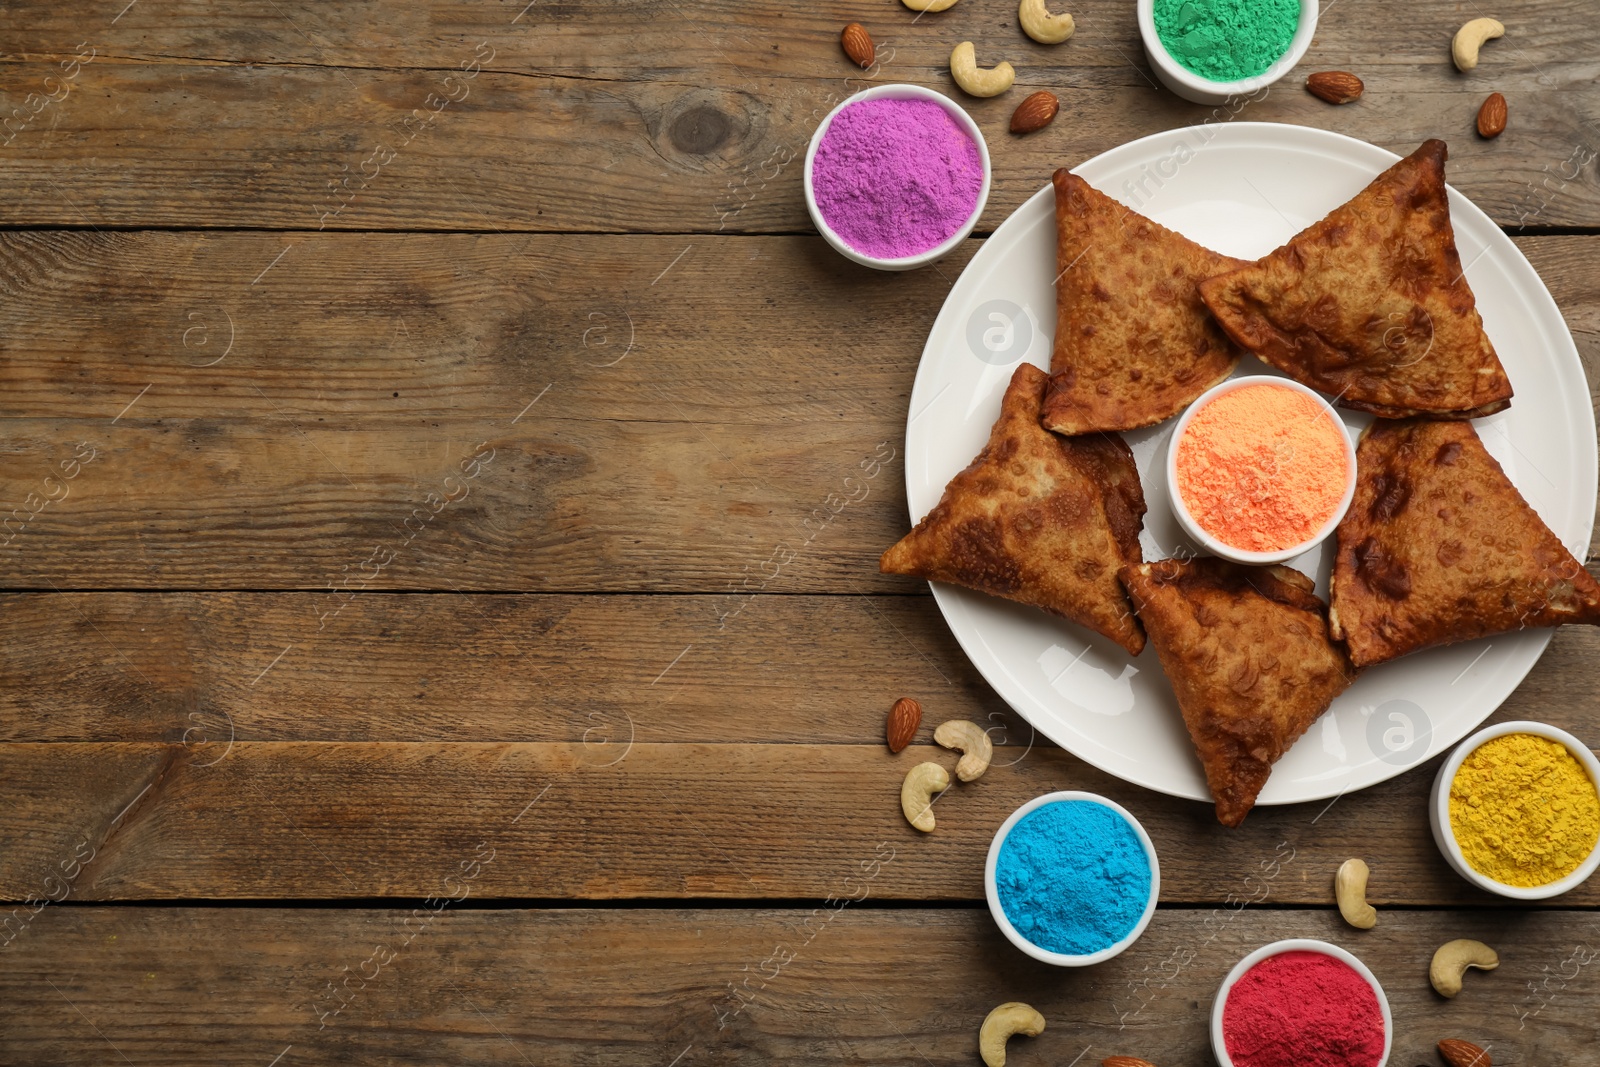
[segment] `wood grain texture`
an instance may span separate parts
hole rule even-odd
[[[994,1003],[1022,999],[1051,1020],[1043,1036],[1013,1049],[1013,1064],[1206,1061],[1206,1015],[1217,981],[1243,953],[1270,939],[1316,935],[1352,947],[1386,983],[1400,1023],[1393,1063],[1433,1062],[1432,1043],[1448,1035],[1493,1049],[1496,1063],[1581,1063],[1599,1011],[1600,888],[1580,888],[1554,905],[1515,909],[1470,888],[1438,856],[1422,817],[1434,763],[1339,800],[1256,811],[1241,831],[1224,830],[1207,806],[1118,782],[1018,725],[956,647],[924,585],[875,574],[878,552],[906,529],[901,455],[909,395],[922,343],[974,240],[934,270],[891,276],[854,268],[806,233],[800,155],[820,116],[873,82],[910,81],[957,95],[990,136],[995,190],[978,233],[989,233],[1056,168],[1142,135],[1208,121],[1296,122],[1338,130],[1403,152],[1430,135],[1452,144],[1451,181],[1504,224],[1600,229],[1600,97],[1592,91],[1599,34],[1589,0],[1539,0],[1506,14],[1509,34],[1461,76],[1447,60],[1460,5],[1330,4],[1303,68],[1235,116],[1155,89],[1126,0],[1081,0],[1077,36],[1059,49],[1024,40],[1012,7],[968,4],[920,19],[891,0],[776,8],[749,0],[217,5],[201,0],[97,10],[24,0],[6,8],[0,48],[0,1063],[973,1063],[976,1027]],[[1001,938],[982,905],[982,863],[994,829],[1018,803],[1051,789],[1086,788],[1117,799],[1142,817],[1163,859],[1162,907],[1145,938],[1122,958],[1063,973],[1031,963]],[[996,765],[938,802],[939,830],[906,827],[897,803],[900,778],[916,760],[954,755],[928,744],[939,721],[964,716],[996,727]],[[1536,718],[1594,736],[1596,630],[1559,632],[1549,652],[1496,718]],[[1600,365],[1599,236],[1522,238],[1575,332],[1591,381]],[[1478,936],[1501,950],[1496,973],[1444,1002],[1425,987],[1427,956],[1438,942]],[[1018,88],[995,101],[961,99],[948,81],[953,41],[1015,62]],[[1372,864],[1373,935],[1347,929],[1331,908],[1331,874],[1345,857]],[[910,692],[928,708],[919,742],[897,758],[881,742],[884,711]],[[1063,100],[1050,130],[1017,139],[1002,131],[1016,100],[1047,87]],[[1299,89],[1304,73],[1353,70],[1368,94],[1330,109]],[[846,21],[866,21],[880,44],[880,69],[852,72],[838,53]],[[1491,88],[1509,101],[1508,132],[1492,142],[1471,134],[1478,103]],[[814,902],[762,910],[673,906],[693,901]],[[603,900],[612,906],[525,911],[521,904]],[[338,900],[356,906],[280,908],[259,902]]]
[[[1592,1044],[1592,1021],[1600,1011],[1594,926],[1588,917],[1565,912],[1392,912],[1373,933],[1353,932],[1328,910],[1158,911],[1144,937],[1121,956],[1092,968],[1058,969],[1032,961],[1004,940],[985,910],[878,910],[846,902],[801,910],[474,911],[470,899],[423,922],[423,912],[372,910],[49,908],[4,953],[0,977],[0,1043],[9,1062],[242,1065],[347,1063],[671,1065],[753,1063],[966,1065],[977,1062],[976,1033],[989,1008],[1010,999],[1032,1003],[1048,1020],[1040,1036],[1012,1041],[1008,1064],[1091,1063],[1116,1053],[1167,1064],[1210,1063],[1208,1021],[1216,989],[1234,963],[1262,943],[1297,935],[1329,940],[1358,954],[1383,984],[1394,1015],[1393,1064],[1437,1063],[1434,1043],[1447,1036],[1472,1040],[1505,1064],[1583,1063]],[[1447,1002],[1427,987],[1426,962],[1437,944],[1459,936],[1497,945],[1503,964],[1492,974],[1471,972],[1461,996]],[[514,861],[499,853],[485,871]],[[902,861],[881,863],[880,881]]]
[[[273,234],[46,234],[0,237],[0,286],[13,297],[0,310],[0,416],[8,417],[0,471],[0,506],[20,508],[82,440],[99,451],[64,497],[0,538],[10,588],[326,588],[356,574],[375,550],[399,554],[371,589],[708,592],[740,586],[787,543],[800,558],[776,577],[787,592],[915,592],[922,583],[877,575],[876,557],[907,528],[900,449],[917,360],[946,285],[937,274],[887,276],[848,265],[814,238],[719,239],[323,234],[288,243]],[[1600,293],[1590,269],[1592,236],[1520,239],[1567,314],[1592,381],[1600,381]],[[420,530],[403,524],[482,441],[498,450],[486,473]],[[895,456],[869,485],[861,469],[885,442]]]
[[[903,429],[907,399],[926,335],[952,283],[982,241],[970,240],[931,272],[885,273],[851,264],[814,237],[707,238],[585,235],[299,234],[50,231],[0,234],[0,418],[111,420],[147,385],[151,388],[118,424],[190,419],[319,420],[381,424],[407,418],[476,418],[506,424],[549,386],[518,426],[546,419],[746,425],[824,421]],[[1556,269],[1580,275],[1580,245],[1568,237],[1572,257]]]
[[[125,421],[304,417],[385,422],[400,416],[509,418],[548,384],[552,389],[528,415],[597,420],[750,423],[838,419],[881,426],[902,422],[922,346],[951,285],[983,242],[970,239],[930,272],[877,272],[851,264],[813,237],[751,237],[717,240],[640,235],[305,234],[23,231],[0,234],[0,418],[110,419],[149,385]],[[1586,235],[1515,239],[1556,298],[1593,380],[1600,374],[1600,282],[1590,266],[1600,242]]]
[[[310,594],[49,594],[0,595],[0,646],[6,650],[5,686],[0,686],[0,741],[184,742],[184,735],[256,741],[619,741],[631,733],[639,742],[878,744],[891,702],[910,694],[926,706],[921,741],[944,719],[961,718],[1004,727],[1022,745],[1028,733],[963,654],[930,597],[660,596],[363,595],[316,628],[337,598]],[[1550,720],[1592,738],[1600,710],[1590,667],[1600,652],[1600,628],[1559,629],[1541,661],[1498,711],[1503,718]]]
[[[581,741],[718,742],[874,744],[882,740],[885,714],[899,696],[916,695],[928,709],[922,740],[944,719],[965,718],[1029,735],[963,655],[930,597],[362,595],[340,611],[341,597],[306,594],[44,594],[0,595],[0,647],[6,650],[5,684],[0,687],[0,741],[180,741],[195,726],[217,739],[326,741]],[[1575,670],[1548,672],[1555,678],[1580,677]]]
[[[876,575],[876,557],[905,527],[898,449],[913,366],[941,291],[917,279],[874,282],[811,239],[727,240],[698,251],[671,239],[540,239],[317,236],[252,285],[285,246],[263,236],[56,235],[11,237],[5,278],[18,299],[5,346],[16,393],[0,475],[0,501],[19,507],[81,439],[101,449],[65,501],[46,508],[0,551],[11,556],[6,580],[24,585],[325,587],[380,549],[405,553],[383,578],[388,587],[724,590],[756,574],[783,542],[804,553],[784,580],[814,582],[831,571],[833,591],[908,590],[915,584]],[[481,440],[500,450],[470,495],[409,542],[406,519]],[[836,317],[814,314],[816,299],[872,316],[856,342],[838,342]],[[109,294],[103,316],[82,295],[92,287]],[[699,554],[699,574],[685,581],[681,561]],[[872,533],[844,535],[865,520]]]
[[[911,582],[878,575],[877,556],[906,526],[898,449],[878,426],[840,421],[758,427],[528,416],[512,426],[517,404],[479,419],[440,420],[406,414],[384,423],[314,421],[310,418],[99,423],[13,419],[6,427],[15,460],[7,496],[14,509],[5,580],[15,588],[224,586],[232,588],[693,591],[737,589],[747,574],[789,579],[788,587],[855,593],[914,588]],[[98,453],[54,504],[36,502],[63,487],[43,479],[84,440]],[[465,479],[460,466],[479,454],[492,457],[475,479]],[[759,461],[747,451],[750,439],[767,440],[772,450]],[[878,455],[886,460],[870,480],[860,466]]]
[[[1156,88],[1128,5],[1111,0],[1084,0],[1073,40],[1052,49],[1026,41],[1011,10],[968,5],[919,20],[902,8],[836,2],[774,16],[747,0],[687,6],[666,0],[627,6],[614,1],[582,6],[495,4],[430,3],[393,18],[356,3],[222,13],[195,3],[191,20],[146,6],[107,20],[82,19],[32,2],[0,68],[0,91],[13,120],[0,187],[0,222],[19,225],[201,226],[761,232],[807,230],[798,160],[819,118],[834,104],[873,81],[908,81],[955,93],[946,68],[952,41],[973,40],[982,59],[1010,58],[1020,69],[1017,89],[991,101],[964,100],[992,142],[996,177],[984,227],[991,227],[1044,183],[1050,172],[1142,135],[1214,119],[1213,111]],[[1448,61],[1449,38],[1468,14],[1445,2],[1423,3],[1400,21],[1378,0],[1347,0],[1328,13],[1301,68],[1239,117],[1329,127],[1404,152],[1431,135],[1452,142],[1451,180],[1504,224],[1600,226],[1600,187],[1592,162],[1600,148],[1600,99],[1588,91],[1599,37],[1585,0],[1548,0],[1523,7],[1473,75],[1458,74]],[[1065,121],[1026,139],[1004,132],[1015,101],[1041,87],[1059,94]],[[1335,109],[1301,91],[1302,73],[1331,68],[1354,70],[1368,85],[1359,104]],[[837,31],[847,20],[866,20],[882,47],[879,70],[864,77],[839,54]],[[1506,95],[1512,118],[1506,135],[1485,143],[1471,132],[1477,106],[1491,88]],[[97,50],[58,102],[41,102],[80,45]],[[485,57],[475,78],[445,82],[476,56]]]
[[[925,836],[908,827],[897,804],[902,777],[920,759],[955,760],[926,742],[894,757],[881,745],[625,743],[625,733],[608,730],[576,743],[343,743],[226,741],[225,724],[202,712],[185,743],[0,744],[0,772],[13,800],[0,813],[0,897],[14,901],[66,892],[78,900],[420,897],[455,891],[444,878],[483,841],[509,858],[479,879],[474,892],[484,897],[590,899],[692,898],[787,899],[824,896],[880,847],[900,857],[872,890],[879,899],[981,901],[984,857],[996,827],[1022,802],[1054,789],[1082,788],[1117,799],[1145,823],[1163,860],[1162,900],[1181,903],[1244,902],[1331,904],[1333,873],[1345,858],[1364,855],[1374,871],[1369,896],[1376,904],[1504,904],[1450,872],[1426,829],[1426,795],[1437,760],[1387,783],[1336,800],[1254,811],[1241,832],[1218,826],[1209,804],[1174,800],[1122,783],[1055,749],[1003,746],[983,779],[945,794],[935,807],[938,829]],[[1600,903],[1600,886],[1590,884],[1563,897],[1565,907]]]

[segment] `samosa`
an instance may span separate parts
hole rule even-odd
[[[1199,299],[1200,280],[1247,263],[1209,250],[1123,206],[1063,168],[1054,173],[1058,238],[1057,323],[1043,422],[1047,428],[1065,434],[1128,430],[1150,425],[1179,413],[1205,390],[1230,376],[1241,355]]]
[[[1354,678],[1356,673],[1342,649],[1331,641],[1323,603],[1313,592],[1313,581],[1297,571],[1282,566],[1252,567],[1210,557],[1171,559],[1126,568],[1120,573],[1175,694],[1213,796],[1218,820],[1230,828],[1240,824],[1253,806],[1274,765]]]
[[[1523,498],[1485,448],[1471,423],[1416,420],[1375,422],[1357,446],[1358,483],[1351,507],[1337,529],[1338,549],[1332,577],[1331,622],[1334,635],[1347,642],[1353,662],[1364,667],[1428,647],[1522,629],[1573,623],[1600,624],[1600,587]]]
[[[1513,395],[1509,379],[1485,331],[1456,248],[1444,176],[1446,143],[1431,139],[1378,176],[1361,193],[1257,263],[1201,282],[1200,295],[1229,336],[1244,348],[1301,383],[1334,396],[1340,405],[1390,419],[1424,415],[1467,420],[1507,408]]]
[[[1131,449],[1115,434],[1062,438],[1043,428],[1038,419],[1047,376],[1041,369],[1024,362],[1013,374],[987,444],[970,466],[952,478],[938,504],[913,530],[881,556],[880,571],[951,583],[1038,607],[1101,633],[1137,656],[1146,640],[1117,579],[1119,569],[1142,558],[1138,539],[1146,506]]]

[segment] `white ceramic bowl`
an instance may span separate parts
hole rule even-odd
[[[1169,497],[1174,514],[1184,532],[1208,553],[1239,563],[1261,565],[1284,562],[1310,550],[1331,535],[1347,511],[1353,498],[1357,480],[1355,447],[1343,421],[1334,409],[1316,392],[1290,379],[1269,375],[1250,375],[1226,380],[1203,393],[1179,416],[1169,440],[1166,461],[1166,478]],[[1347,465],[1346,485],[1341,501],[1331,516],[1315,534],[1304,542],[1279,551],[1261,552],[1239,549],[1222,542],[1203,529],[1192,517],[1179,492],[1177,473],[1178,444],[1188,425],[1197,412],[1218,396],[1238,388],[1258,384],[1268,384],[1289,388],[1313,399],[1338,429],[1345,446]]]
[[[1159,79],[1174,93],[1192,102],[1215,105],[1230,104],[1270,86],[1295,66],[1305,54],[1316,31],[1319,0],[1301,0],[1301,11],[1298,26],[1286,52],[1263,72],[1253,77],[1229,82],[1215,81],[1190,71],[1170,55],[1156,31],[1153,14],[1154,0],[1137,0],[1137,16],[1146,54]]]
[[[1225,977],[1215,998],[1211,1020],[1211,1042],[1219,1067],[1234,1067],[1226,1048],[1223,1029],[1223,1016],[1227,999],[1237,981],[1251,968],[1268,957],[1290,951],[1309,951],[1329,956],[1349,965],[1373,988],[1380,1009],[1384,1027],[1384,1045],[1382,1054],[1375,1067],[1385,1067],[1392,1049],[1393,1023],[1390,1006],[1383,988],[1368,967],[1352,954],[1337,946],[1315,939],[1286,939],[1266,945],[1245,956]]]
[[[994,836],[988,853],[985,870],[985,888],[991,914],[1002,932],[1014,945],[1033,958],[1056,966],[1077,967],[1100,963],[1121,953],[1136,941],[1146,929],[1155,911],[1160,891],[1159,861],[1153,844],[1142,824],[1127,810],[1112,800],[1089,792],[1068,790],[1045,794],[1021,805],[1001,825]],[[1140,918],[1129,933],[1118,942],[1094,953],[1077,955],[1054,952],[1034,944],[1016,929],[1005,914],[999,898],[996,873],[1000,851],[1007,835],[1022,818],[1038,808],[1050,803],[1072,800],[1092,802],[1104,806],[1122,818],[1131,826],[1144,848],[1151,872],[1150,894]]]
[[[843,101],[826,115],[813,134],[806,153],[803,184],[808,212],[819,232],[835,250],[854,262],[880,270],[903,271],[931,264],[949,253],[969,236],[985,207],[991,186],[991,161],[983,134],[971,116],[953,100],[935,91],[911,84],[887,84],[866,89]],[[836,115],[845,108],[859,101],[878,98],[931,100],[941,105],[973,140],[977,147],[982,169],[982,182],[973,211],[964,224],[938,246],[913,256],[886,259],[870,256],[851,247],[826,222],[816,202],[813,185],[813,165],[818,146]]]
[[[1461,742],[1440,767],[1433,784],[1429,812],[1432,832],[1437,845],[1451,867],[1465,879],[1482,889],[1516,900],[1539,900],[1563,894],[1583,883],[1600,865],[1600,847],[1593,848],[1587,858],[1570,875],[1551,883],[1534,887],[1511,886],[1491,879],[1470,866],[1455,838],[1449,816],[1450,786],[1460,766],[1470,753],[1489,740],[1511,733],[1527,733],[1556,741],[1566,746],[1584,767],[1592,783],[1600,789],[1600,762],[1589,748],[1570,733],[1545,724],[1528,721],[1514,721],[1495,725],[1476,732]]]

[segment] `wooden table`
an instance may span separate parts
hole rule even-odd
[[[1368,85],[1359,104],[1330,108],[1289,80],[1236,115],[1186,104],[1152,86],[1128,0],[1082,0],[1074,40],[1048,49],[1023,38],[1008,0],[918,17],[891,0],[804,3],[463,0],[68,5],[22,0],[4,8],[0,169],[0,499],[13,516],[0,540],[0,891],[10,903],[0,955],[0,1064],[700,1064],[734,1062],[975,1064],[977,1024],[1001,1000],[1028,1000],[1050,1020],[1013,1063],[1091,1063],[1120,1052],[1168,1066],[1208,1062],[1207,1015],[1218,980],[1251,947],[1288,935],[1326,936],[1369,960],[1396,1006],[1395,1067],[1434,1062],[1438,1038],[1476,1040],[1501,1064],[1591,1063],[1600,999],[1600,882],[1541,908],[1503,907],[1446,870],[1422,817],[1434,763],[1335,803],[1257,810],[1238,832],[1217,827],[1209,809],[1124,785],[1030,735],[965,661],[921,583],[878,575],[876,556],[906,529],[901,448],[914,369],[933,316],[973,249],[1051,173],[1152,130],[1235,118],[1326,126],[1405,152],[1430,135],[1450,140],[1452,182],[1511,230],[1556,297],[1591,368],[1600,353],[1600,99],[1595,11],[1586,0],[1529,0],[1470,77],[1450,67],[1448,41],[1475,3],[1333,0],[1302,70],[1354,70]],[[856,269],[815,237],[803,209],[799,158],[820,114],[874,79],[952,90],[947,53],[965,39],[1019,67],[1018,88],[969,107],[989,137],[996,182],[979,234],[937,268],[896,276]],[[993,829],[1023,799],[1067,786],[1105,792],[1145,820],[1163,857],[1162,907],[1135,951],[1082,972],[1036,966],[1001,939],[982,902],[981,863]],[[1006,726],[991,773],[939,806],[937,833],[912,832],[896,805],[900,778],[952,716]],[[1600,738],[1594,629],[1566,629],[1496,718],[1532,717]],[[1426,985],[1432,948],[1455,936],[1496,944],[1504,964],[1447,1003]],[[1333,870],[1351,854],[1369,861],[1381,924],[1370,934],[1344,928],[1330,904]],[[887,706],[909,693],[928,708],[918,748],[892,757],[880,741]],[[1022,140],[1003,129],[1018,99],[1043,86],[1063,101],[1054,126]],[[851,72],[836,41],[848,20],[867,23],[882,49],[877,72]],[[1471,133],[1478,102],[1495,89],[1509,98],[1509,130],[1491,143]]]

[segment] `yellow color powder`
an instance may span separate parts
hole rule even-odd
[[[1600,837],[1600,794],[1577,758],[1562,743],[1528,733],[1510,733],[1490,740],[1466,756],[1450,786],[1449,813],[1453,833],[1470,867],[1492,880],[1515,887],[1536,887],[1557,881],[1574,871],[1591,853]]]

